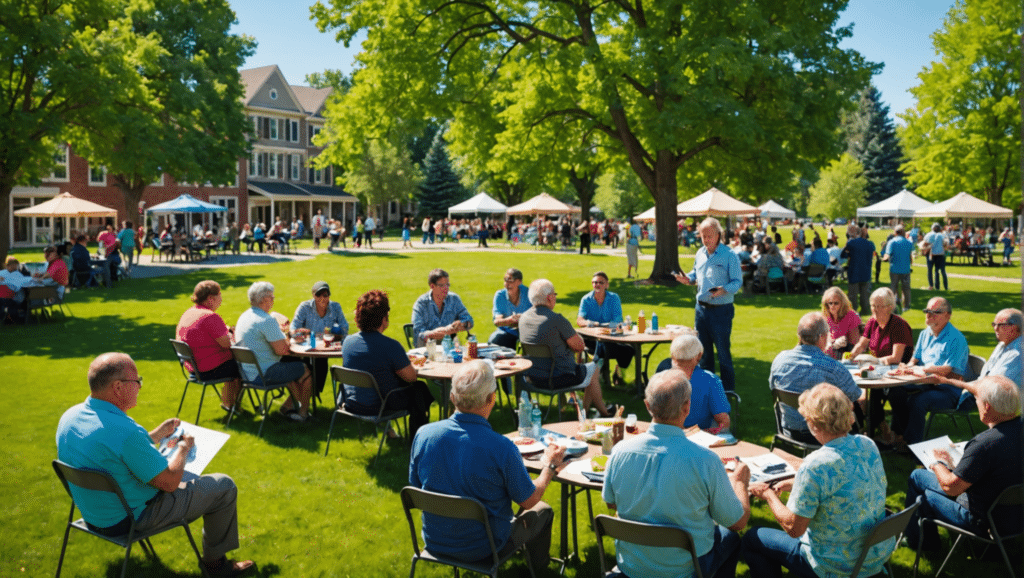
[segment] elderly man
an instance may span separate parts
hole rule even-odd
[[[949,378],[962,381],[969,372],[968,360],[969,348],[964,335],[951,323],[952,307],[945,298],[935,297],[930,300],[925,311],[927,328],[920,333],[911,361],[907,365],[901,364],[898,372],[914,372],[916,367],[925,373],[934,375],[938,378]],[[935,409],[956,408],[961,394],[961,389],[946,382],[940,382],[935,385],[909,385],[890,389],[889,398],[893,416],[893,430],[897,435],[896,441],[897,447],[922,441],[924,430],[926,414]]]
[[[239,547],[237,527],[237,487],[231,478],[222,474],[208,474],[182,482],[186,460],[194,444],[193,437],[185,435],[169,442],[173,449],[167,458],[154,445],[174,432],[181,422],[176,418],[169,419],[149,433],[125,413],[136,405],[142,382],[134,361],[124,353],[106,353],[96,358],[90,365],[88,372],[90,395],[84,402],[67,410],[61,418],[56,433],[58,459],[74,467],[102,471],[111,475],[121,490],[133,514],[136,532],[145,532],[185,518],[191,522],[203,516],[203,563],[207,573],[216,576],[237,576],[253,567],[253,561],[232,562],[226,558],[226,553]],[[70,490],[90,529],[108,536],[118,536],[126,533],[132,521],[124,513],[122,506],[112,494],[87,491],[71,485]]]
[[[911,300],[910,277],[915,245],[906,238],[903,224],[897,224],[894,230],[894,237],[886,245],[884,250],[883,259],[889,261],[889,268],[891,288],[896,295],[899,302],[901,293],[899,288],[902,284],[902,309],[909,309]]]
[[[733,472],[727,473],[719,457],[711,451],[688,441],[683,430],[690,407],[690,385],[683,371],[672,369],[655,375],[645,390],[645,404],[652,417],[652,424],[645,433],[616,445],[608,464],[602,496],[611,511],[616,509],[620,518],[646,523],[663,524],[683,528],[692,535],[703,575],[724,578],[734,576],[740,541],[737,532],[744,528],[750,516],[748,489],[750,473],[746,465],[740,462]],[[654,548],[616,541],[616,553],[619,570],[629,576],[691,576],[693,571],[690,555],[679,548]]]
[[[598,271],[593,274],[591,285],[593,289],[581,298],[577,319],[577,326],[582,327],[592,326],[600,324],[611,326],[621,323],[623,319],[621,300],[617,294],[608,290],[609,279],[606,273],[602,271]],[[622,368],[628,368],[634,357],[633,346],[617,343],[596,342],[596,346],[591,339],[588,345],[592,349],[596,358],[604,360],[614,359],[617,363],[613,379],[619,386],[624,382]]]
[[[309,403],[311,392],[311,376],[308,366],[297,360],[281,360],[291,351],[280,322],[271,313],[274,303],[274,286],[268,282],[260,281],[249,286],[248,293],[251,308],[242,313],[237,322],[235,331],[236,343],[248,348],[254,353],[268,385],[286,385],[291,395],[281,407],[281,413],[294,421],[302,422],[309,419]],[[244,363],[242,368],[249,380],[258,380],[257,368]]]
[[[448,273],[442,269],[438,268],[431,271],[428,277],[429,291],[418,298],[414,304],[412,318],[416,346],[422,346],[427,340],[442,339],[446,335],[454,335],[463,330],[468,331],[473,325],[473,320],[457,294],[450,292],[450,279]]]
[[[585,343],[565,317],[553,311],[557,295],[551,282],[546,279],[537,279],[530,284],[528,294],[532,307],[521,316],[519,324],[521,342],[525,344],[548,345],[551,354],[550,358],[532,358],[532,366],[526,373],[526,377],[543,387],[549,386],[554,389],[567,387],[577,384],[587,382],[582,404],[585,411],[594,405],[602,416],[607,417],[615,412],[615,405],[605,405],[595,362],[583,364],[576,363],[575,354],[584,351]],[[554,363],[553,377],[548,381]]]
[[[536,482],[529,477],[520,453],[512,441],[494,431],[487,420],[495,405],[496,385],[492,368],[480,359],[463,364],[453,377],[450,398],[457,411],[452,417],[421,427],[413,441],[409,471],[409,484],[429,491],[474,498],[482,502],[487,510],[496,548],[503,554],[525,543],[532,569],[537,573],[548,565],[553,514],[550,506],[541,500],[547,487],[563,464],[564,448],[553,444],[548,446],[540,459],[541,472]],[[477,561],[490,555],[490,546],[480,524],[424,514],[422,532],[427,547],[432,553],[450,555],[466,561]],[[511,502],[518,504],[522,511],[513,518]]]
[[[700,225],[698,229],[704,246],[697,252],[693,269],[686,275],[676,273],[676,280],[686,285],[697,284],[695,314],[695,326],[704,350],[701,367],[711,372],[715,369],[715,350],[717,350],[721,378],[726,391],[735,390],[735,375],[730,351],[731,332],[734,313],[734,295],[742,286],[743,281],[740,263],[735,253],[722,243],[723,229],[717,218],[708,217]]]
[[[522,289],[523,274],[519,269],[511,268],[505,272],[503,279],[504,287],[496,291],[493,298],[492,314],[496,330],[488,337],[488,342],[513,349],[517,347],[519,340],[518,322],[522,314],[528,310],[531,305],[527,296]]]
[[[996,315],[992,325],[997,341],[995,348],[978,375],[978,379],[991,375],[1006,376],[1020,388],[1022,384],[1022,358],[1022,311],[1013,308],[1001,310]],[[939,383],[952,385],[963,390],[956,407],[972,407],[975,402],[977,381],[971,382],[936,375]]]
[[[851,301],[856,307],[859,303],[861,316],[870,315],[870,294],[872,293],[871,276],[872,259],[875,252],[875,245],[866,237],[860,237],[860,228],[852,221],[847,231],[848,241],[846,246],[841,253],[841,257],[847,260],[848,295]]]
[[[658,373],[671,369],[683,370],[691,386],[691,408],[684,424],[687,429],[695,425],[712,433],[717,433],[728,430],[730,426],[729,412],[731,408],[720,379],[712,373],[706,371],[698,366],[703,353],[703,347],[694,332],[674,337],[670,347],[670,358],[662,361],[657,368]]]
[[[861,392],[849,371],[842,364],[825,353],[829,332],[827,323],[822,313],[814,312],[801,317],[798,327],[799,344],[793,349],[784,351],[778,354],[772,363],[769,380],[770,390],[778,389],[798,394],[820,383],[828,383],[837,387],[854,403],[859,399]],[[817,440],[808,429],[804,419],[795,408],[784,405],[781,423],[784,434],[798,441],[813,444],[819,444]]]
[[[933,454],[938,461],[923,469],[915,469],[909,478],[905,504],[910,505],[921,495],[924,501],[906,528],[907,542],[913,548],[921,547],[925,550],[936,550],[940,547],[936,526],[925,525],[923,536],[919,536],[917,516],[938,519],[983,535],[987,532],[987,511],[1005,488],[1022,483],[1022,421],[1020,415],[1020,396],[1018,388],[1010,379],[1000,376],[990,376],[980,379],[976,385],[978,409],[981,421],[990,428],[974,437],[965,447],[962,458],[955,465],[948,451],[936,449]],[[1020,531],[1024,512],[1019,505],[994,511],[993,517],[1000,533],[1005,534]]]

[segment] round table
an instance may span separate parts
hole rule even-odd
[[[442,397],[440,401],[442,416],[442,420],[447,414],[451,380],[457,370],[461,367],[462,363],[427,361],[422,365],[414,365],[418,377],[428,379],[437,383],[441,389]],[[532,367],[532,362],[528,359],[519,357],[494,361],[494,376],[496,380],[521,374]]]
[[[872,390],[918,384],[933,384],[938,383],[933,375],[918,376],[912,375],[888,376],[883,376],[876,378],[864,378],[860,377],[860,371],[851,369],[850,371],[854,378],[855,383],[865,391],[866,404],[868,408],[864,413],[865,421],[865,432],[870,434],[872,430],[870,403],[871,394]]]
[[[585,338],[599,341],[629,345],[634,351],[635,381],[638,395],[643,396],[646,383],[647,368],[651,355],[660,343],[670,343],[677,336],[686,331],[687,326],[664,326],[659,332],[649,333],[640,333],[634,330],[618,334],[612,334],[608,327],[579,327],[576,332]],[[606,361],[602,366],[602,376],[607,384],[609,376],[609,365]],[[645,357],[642,353],[643,344],[654,344]],[[641,360],[645,363],[641,369]]]
[[[317,339],[317,345],[315,349],[310,349],[308,345],[308,341],[296,342],[289,340],[291,354],[297,357],[307,357],[311,359],[327,358],[342,359],[342,344],[341,340],[337,340],[328,347],[321,337]],[[312,384],[317,384],[316,363],[310,363]],[[311,395],[311,403],[314,398],[319,400],[319,395],[315,396]],[[337,400],[332,400],[332,406],[337,403]]]

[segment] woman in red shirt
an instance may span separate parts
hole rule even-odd
[[[191,299],[195,305],[184,312],[176,328],[176,338],[190,346],[198,367],[191,369],[197,372],[199,378],[205,380],[233,378],[224,384],[221,394],[221,408],[228,412],[235,403],[240,386],[238,367],[234,360],[230,349],[233,338],[232,331],[215,311],[222,305],[221,288],[217,282],[210,280],[203,280],[196,285]]]

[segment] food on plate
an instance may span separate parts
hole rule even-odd
[[[607,464],[608,456],[604,455],[599,455],[594,457],[590,460],[591,466],[592,471],[597,472],[601,472],[605,471]]]
[[[513,440],[516,445],[521,446],[527,446],[538,443],[537,441],[531,438],[520,437]]]

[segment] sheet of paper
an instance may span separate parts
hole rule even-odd
[[[768,482],[793,477],[796,472],[790,464],[777,455],[771,453],[767,453],[759,456],[752,457],[740,458],[751,470],[751,482]],[[765,473],[765,469],[779,466],[781,463],[784,467],[781,471],[773,473]]]
[[[943,449],[949,452],[952,461],[951,465],[955,468],[962,457],[964,448],[967,442],[960,442],[954,444],[947,435],[936,438],[909,445],[909,448],[922,464],[927,468],[938,461],[933,454],[933,450],[938,449]]]
[[[164,456],[169,456],[173,449],[168,447],[168,442],[183,435],[189,435],[193,437],[195,443],[186,460],[185,471],[182,480],[187,481],[198,478],[230,437],[230,434],[206,428],[182,421],[179,426],[171,435],[160,440],[157,448]]]

